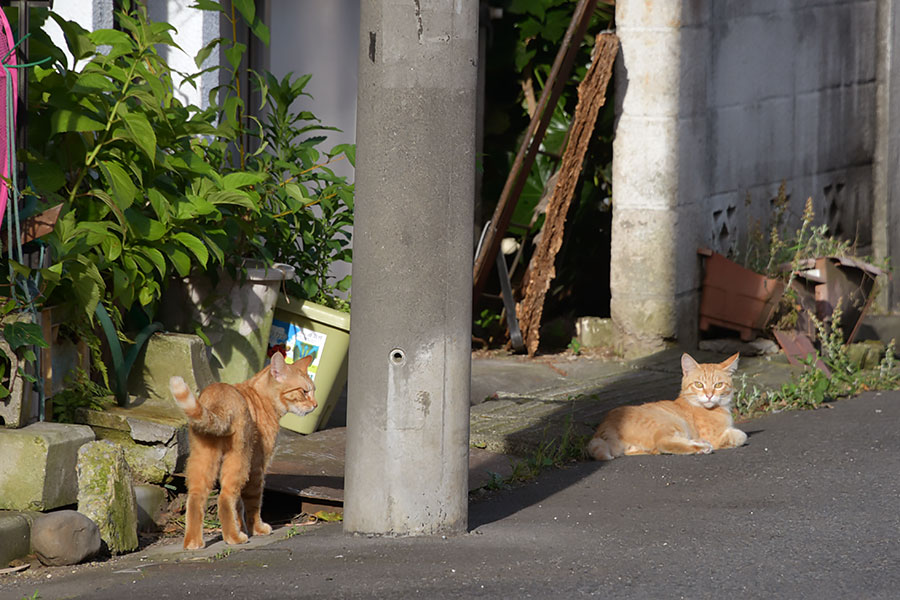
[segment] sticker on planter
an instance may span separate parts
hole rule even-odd
[[[287,364],[309,355],[316,356],[308,369],[310,376],[314,381],[317,369],[327,338],[327,334],[302,327],[295,324],[282,321],[276,319],[273,322],[269,339],[268,357],[277,352],[281,352],[285,355]]]

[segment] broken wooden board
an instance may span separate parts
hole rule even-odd
[[[804,366],[810,356],[817,356],[817,352],[812,342],[808,336],[801,332],[790,330],[775,330],[773,333],[779,345],[784,352],[790,364],[796,366]],[[824,373],[827,377],[831,378],[831,371],[820,358],[816,358],[815,366]]]
[[[807,313],[830,326],[835,309],[839,307],[842,311],[841,326],[843,338],[847,344],[852,343],[857,331],[871,304],[877,278],[886,274],[880,269],[867,263],[850,258],[840,257],[820,257],[805,261],[796,272],[796,277],[792,283],[802,309],[798,323],[798,329],[812,336],[816,335],[814,324]]]
[[[561,95],[581,44],[594,13],[598,0],[579,0],[545,83],[538,105],[523,138],[492,217],[487,226],[479,251],[475,257],[473,272],[473,306],[477,306],[486,285],[488,276],[493,268],[496,257],[527,178],[531,170],[557,103]]]
[[[596,36],[594,59],[578,89],[578,101],[554,192],[548,204],[540,241],[530,262],[523,298],[517,309],[519,321],[529,356],[536,354],[539,343],[539,330],[545,297],[555,274],[555,258],[562,245],[567,213],[581,173],[586,152],[595,127],[600,108],[605,104],[606,91],[612,72],[620,41],[614,33],[604,32]]]

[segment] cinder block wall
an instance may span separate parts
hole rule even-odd
[[[618,115],[613,164],[613,225],[610,311],[629,354],[647,353],[675,340],[689,346],[695,344],[701,268],[696,249],[702,245],[732,256],[746,251],[750,231],[757,222],[765,228],[781,181],[785,181],[793,215],[799,220],[806,197],[813,197],[819,223],[828,223],[832,232],[857,240],[864,253],[872,250],[872,169],[876,130],[876,0],[619,0],[616,10],[617,32],[621,40],[616,92]]]

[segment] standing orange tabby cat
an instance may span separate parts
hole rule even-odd
[[[277,353],[272,356],[270,364],[246,382],[233,385],[220,383],[211,384],[196,398],[180,376],[172,377],[169,387],[176,401],[188,417],[190,449],[186,470],[188,493],[184,545],[187,550],[203,548],[203,518],[208,496],[218,476],[220,485],[218,512],[224,541],[232,545],[248,541],[247,533],[263,536],[271,533],[271,527],[262,521],[260,515],[265,471],[273,454],[280,418],[289,412],[302,416],[316,409],[315,388],[307,370],[314,357],[308,356],[292,364],[286,364],[283,354]],[[246,528],[240,510],[241,499],[246,517]]]
[[[683,375],[681,392],[676,400],[652,402],[637,406],[622,406],[611,410],[598,428],[587,449],[596,460],[610,460],[621,455],[652,454],[707,454],[717,449],[737,447],[746,443],[747,434],[734,427],[730,408],[733,392],[732,377],[738,365],[739,354],[735,354],[721,363],[699,364],[685,352],[681,360]]]

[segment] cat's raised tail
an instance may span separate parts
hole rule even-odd
[[[209,411],[199,402],[181,376],[174,376],[170,378],[169,387],[176,403],[183,411],[189,420],[191,427],[200,432],[220,436],[231,433],[231,416],[221,416]]]

